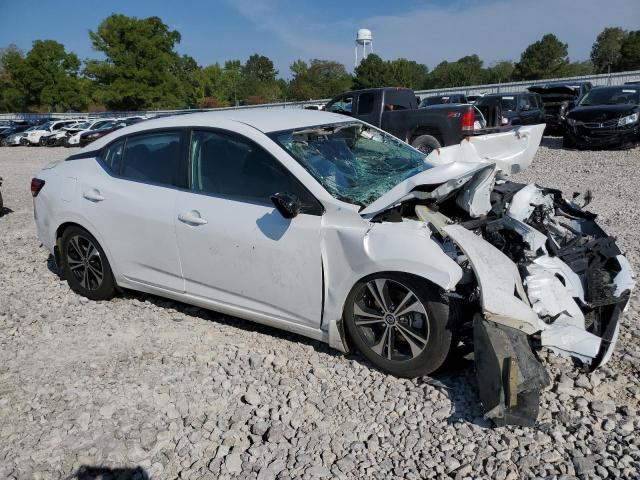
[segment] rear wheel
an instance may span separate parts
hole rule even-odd
[[[442,146],[438,140],[438,139],[433,136],[429,135],[421,135],[412,140],[412,146],[422,152],[426,155],[430,154],[434,150],[438,149]]]
[[[411,378],[427,375],[442,366],[451,348],[453,336],[448,305],[440,296],[436,287],[421,279],[409,275],[391,272],[367,277],[355,285],[348,297],[345,308],[345,325],[351,340],[361,353],[377,367],[396,376]]]
[[[65,276],[69,285],[75,292],[92,300],[106,300],[112,298],[116,292],[114,278],[109,263],[103,250],[95,238],[87,231],[79,227],[72,226],[66,229],[63,234],[61,244],[61,265]]]

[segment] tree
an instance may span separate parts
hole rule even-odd
[[[424,87],[427,78],[428,72],[427,66],[404,58],[400,58],[388,62],[388,73],[392,86],[404,87],[414,89],[419,89]]]
[[[389,69],[388,64],[381,59],[377,54],[369,54],[355,69],[354,73],[353,86],[354,89],[361,89],[383,87],[388,86],[392,81]]]
[[[528,80],[532,80],[556,77],[561,76],[564,69],[568,64],[569,60],[567,54],[567,44],[560,42],[556,36],[552,34],[546,34],[541,39],[528,46],[522,54],[520,60],[515,66],[514,77],[517,79]]]
[[[24,60],[24,53],[12,44],[7,47],[0,50],[0,111],[8,112],[25,111],[27,106],[26,97],[23,90],[17,86],[15,76],[16,72],[20,69]]]
[[[514,71],[515,67],[514,63],[510,61],[501,61],[486,69],[486,74],[485,78],[488,83],[505,83],[510,82],[513,76]]]
[[[618,27],[610,27],[603,30],[598,36],[593,44],[590,57],[594,68],[597,73],[606,73],[611,68],[618,63],[621,55],[621,47],[623,42],[627,35],[626,31]]]
[[[590,60],[586,60],[581,62],[572,62],[566,65],[562,72],[562,76],[570,77],[579,76],[590,75],[594,73],[594,68],[593,64]]]
[[[352,80],[352,78],[343,65],[337,62],[328,60],[312,59],[309,66],[306,62],[299,60],[295,61],[290,67],[293,77],[288,86],[288,97],[292,99],[299,100],[319,99],[330,98],[337,94],[350,88]]]
[[[620,71],[635,70],[640,69],[640,30],[638,31],[630,31],[624,40],[623,40],[620,51],[620,57],[615,66],[616,71]]]
[[[249,58],[241,70],[241,88],[242,96],[248,104],[256,104],[272,102],[281,99],[282,95],[281,89],[276,80],[276,76],[278,72],[274,67],[273,63],[268,57],[257,54],[253,54]]]
[[[174,50],[174,46],[180,42],[181,37],[179,32],[172,30],[157,17],[141,19],[118,14],[114,14],[104,20],[95,31],[89,32],[94,49],[105,54],[106,60],[88,60],[85,73],[99,85],[97,95],[99,100],[111,109],[122,110],[138,110],[152,108],[162,108],[183,107],[188,100],[184,98],[184,91],[179,72],[193,67],[188,60],[182,59]]]
[[[83,96],[82,82],[78,76],[80,61],[75,54],[66,52],[63,45],[53,40],[35,40],[31,49],[24,58],[14,49],[3,54],[3,68],[5,77],[10,83],[7,91],[3,93],[4,103],[11,107],[23,107],[19,110],[33,109],[48,111],[64,111],[70,109],[83,109],[87,103],[87,98]]]
[[[240,60],[226,60],[223,72],[223,79],[225,87],[228,93],[227,97],[236,107],[239,103],[239,89],[241,88],[242,74],[242,65]]]
[[[469,55],[461,58],[454,62],[443,61],[432,71],[427,80],[427,86],[431,88],[437,88],[454,87],[479,84],[484,83],[486,78],[486,72],[482,67],[483,63],[477,55]]]

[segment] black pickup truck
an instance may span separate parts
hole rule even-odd
[[[419,100],[412,90],[403,88],[376,88],[347,92],[336,96],[324,106],[326,111],[349,115],[378,127],[388,132],[427,154],[437,148],[460,143],[464,137],[477,134],[474,128],[477,113],[472,105],[458,105],[444,104],[418,108]]]

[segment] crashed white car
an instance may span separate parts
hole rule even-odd
[[[327,343],[342,351],[357,349],[376,366],[397,376],[416,377],[436,371],[462,342],[474,346],[481,399],[489,416],[497,423],[532,424],[537,414],[539,393],[549,380],[534,351],[543,347],[572,356],[594,369],[608,360],[618,335],[620,318],[633,286],[631,269],[614,241],[595,224],[594,217],[554,190],[511,182],[506,178],[531,164],[545,125],[524,126],[512,131],[470,138],[457,145],[434,151],[428,157],[387,133],[346,116],[316,111],[263,110],[211,112],[161,118],[128,127],[103,137],[65,161],[45,167],[31,183],[39,238],[54,256],[73,290],[91,299],[108,299],[122,288],[148,292],[295,332]]]

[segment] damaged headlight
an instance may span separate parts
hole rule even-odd
[[[638,121],[638,113],[636,113],[623,117],[621,117],[618,122],[618,126],[625,126],[634,123]]]

